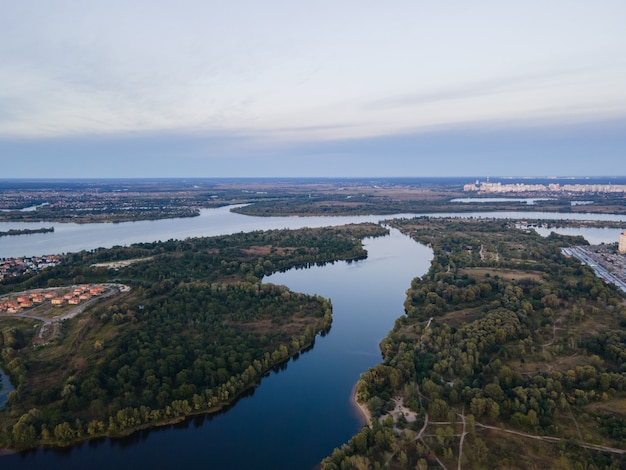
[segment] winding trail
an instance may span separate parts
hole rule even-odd
[[[567,440],[563,438],[549,436],[535,435],[522,432],[475,422],[475,426],[485,429],[513,434],[518,436],[550,443],[557,443]],[[429,425],[435,425],[454,424],[449,422],[433,422],[429,421],[429,415],[424,406],[424,402],[427,398],[423,396],[419,388],[417,388],[420,408],[424,410],[424,423],[414,439],[420,442],[430,450],[430,448],[424,440],[425,433]],[[581,431],[575,418],[572,413],[572,417],[576,425],[580,440],[576,442],[577,445],[586,449],[622,455],[626,454],[626,449],[622,449],[583,442]],[[457,413],[461,420],[462,424],[462,431],[460,435],[457,466],[457,470],[462,470],[463,452],[465,438],[468,433],[465,412],[465,405],[460,413]],[[553,344],[556,336],[557,324],[565,317],[562,315],[553,324],[553,340],[543,345],[546,346]],[[420,338],[420,345],[423,340],[433,320],[432,316],[428,321]],[[443,462],[435,456],[437,462],[443,469],[447,469]],[[392,460],[394,454],[388,459],[387,464]]]
[[[486,425],[476,422],[476,426],[487,429],[503,432],[541,441],[553,443],[557,443],[566,440],[566,439],[550,436],[544,436],[529,434],[504,428],[494,426]],[[581,447],[588,449],[618,454],[622,455],[626,453],[626,449],[622,449],[582,442],[577,442],[576,444]]]

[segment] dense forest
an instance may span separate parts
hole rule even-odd
[[[290,292],[286,287],[261,283],[263,276],[282,270],[338,260],[355,260],[367,257],[361,241],[364,237],[385,235],[387,230],[377,225],[367,224],[340,227],[243,233],[228,236],[148,243],[68,254],[62,264],[26,278],[10,279],[0,285],[0,294],[84,283],[117,283],[129,286],[130,291],[101,299],[82,314],[62,322],[59,336],[45,343],[33,343],[38,326],[33,320],[14,317],[0,319],[0,345],[2,366],[17,389],[9,395],[8,407],[0,413],[0,446],[21,449],[40,444],[62,444],[104,435],[123,435],[140,428],[176,421],[192,414],[214,411],[236,399],[245,390],[256,385],[265,373],[313,344],[316,335],[331,328],[331,304],[321,297]]]
[[[249,205],[233,208],[231,211],[247,215],[260,216],[314,215],[353,215],[417,213],[493,211],[517,211],[523,206],[523,210],[538,211],[571,212],[572,207],[569,200],[543,202],[531,206],[515,201],[486,204],[478,202],[470,203],[451,202],[451,198],[467,196],[461,192],[425,192],[421,194],[401,197],[395,194],[376,193],[371,191],[347,195],[343,194],[329,194],[321,193],[293,196],[282,198],[260,199]]]
[[[591,269],[561,254],[561,247],[586,244],[583,238],[552,235],[544,239],[531,230],[520,230],[508,221],[416,218],[391,222],[399,229],[433,248],[435,257],[428,273],[413,281],[405,302],[406,313],[380,345],[385,361],[363,374],[357,386],[357,400],[369,408],[372,423],[324,460],[322,469],[403,468],[499,468],[614,469],[626,466],[626,334],[626,309],[623,293],[594,276]]]

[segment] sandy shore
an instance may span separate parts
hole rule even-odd
[[[355,407],[359,410],[363,418],[364,423],[371,428],[372,422],[371,414],[366,405],[360,404],[357,400],[356,384],[352,394],[352,402]]]

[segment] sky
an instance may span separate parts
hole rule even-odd
[[[125,177],[316,177],[626,175],[626,2],[565,0],[512,2],[492,1],[314,1],[114,0],[86,2],[75,0],[5,2],[0,17],[0,178]]]

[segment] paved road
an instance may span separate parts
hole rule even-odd
[[[600,262],[593,257],[592,254],[583,247],[577,246],[578,247],[565,248],[562,250],[564,254],[576,257],[578,259],[583,263],[589,266],[593,269],[597,276],[608,282],[612,283],[626,293],[626,280],[619,277],[612,273],[606,268],[600,264]]]

